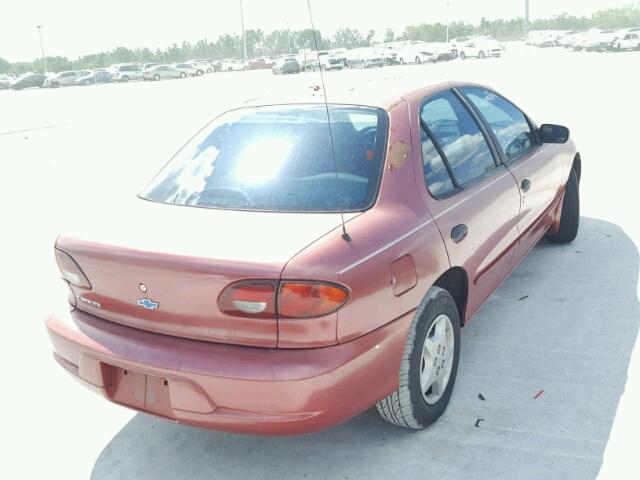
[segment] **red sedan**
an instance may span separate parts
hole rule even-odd
[[[556,243],[572,242],[578,232],[581,161],[566,127],[546,124],[539,127],[514,104],[486,86],[450,82],[380,98],[380,90],[358,93],[357,88],[325,105],[317,95],[296,103],[251,105],[222,114],[201,130],[160,172],[134,202],[100,231],[80,231],[59,236],[54,251],[69,292],[69,311],[50,315],[46,322],[57,361],[89,387],[114,402],[181,423],[236,432],[287,434],[315,431],[344,421],[375,405],[385,420],[414,430],[429,426],[443,413],[452,394],[458,366],[461,328],[542,237]]]

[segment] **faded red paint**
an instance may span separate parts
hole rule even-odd
[[[429,196],[424,180],[417,112],[425,98],[452,85],[442,84],[407,93],[386,105],[390,122],[387,160],[376,205],[366,212],[346,215],[349,243],[342,238],[339,215],[230,212],[160,205],[137,200],[137,207],[163,221],[137,232],[109,232],[104,238],[62,235],[56,245],[73,256],[92,283],[93,290],[72,289],[78,305],[69,312],[49,316],[47,325],[58,362],[111,401],[187,424],[233,431],[269,434],[301,433],[321,429],[345,420],[369,408],[397,388],[400,357],[415,308],[433,283],[450,268],[461,267],[468,277],[468,299],[460,316],[464,324],[547,230],[557,229],[563,192],[576,151],[573,143],[542,146],[513,165],[498,167],[492,176],[443,201]],[[219,312],[216,300],[221,290],[232,281],[255,278],[308,279],[338,283],[350,289],[350,299],[340,310],[324,317],[298,320],[275,320],[232,317]],[[136,305],[141,281],[149,288],[144,295],[161,303],[160,310],[146,311]],[[469,226],[469,236],[457,244],[450,240],[450,229],[463,223]],[[536,187],[521,199],[517,180],[526,175]],[[212,225],[195,238],[185,234],[196,225]],[[78,300],[79,296],[100,304],[99,308]],[[225,230],[226,225],[248,225],[243,229]]]

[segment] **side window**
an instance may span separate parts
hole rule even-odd
[[[421,124],[428,129],[436,143],[444,154],[444,161],[448,163],[453,175],[452,181],[454,185],[462,186],[492,171],[496,166],[491,152],[485,138],[474,119],[453,92],[447,91],[429,98],[421,110]]]
[[[516,107],[505,99],[490,91],[479,87],[463,87],[458,89],[475,105],[487,122],[495,135],[507,159],[511,160],[536,145],[536,139],[524,114]]]
[[[446,196],[453,191],[455,187],[449,174],[445,164],[441,156],[425,130],[421,128],[421,137],[423,164],[423,169],[428,190],[436,198],[441,198]]]

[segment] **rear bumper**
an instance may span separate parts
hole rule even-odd
[[[78,310],[74,310],[64,315],[50,315],[45,321],[57,361],[88,387],[114,402],[177,422],[195,426],[236,432],[274,435],[308,433],[326,428],[346,420],[369,408],[397,388],[400,359],[413,313],[408,314],[375,331],[348,343],[324,348],[297,350],[280,350],[226,345],[179,338],[146,332],[108,322]]]

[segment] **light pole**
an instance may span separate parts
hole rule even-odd
[[[243,4],[242,0],[240,0],[240,10],[241,18],[242,34],[243,42],[244,60],[247,60],[248,56],[247,51],[247,43],[245,27],[244,21],[244,17]]]
[[[448,0],[445,5],[446,9],[446,22],[447,20],[446,27],[446,42],[449,43],[449,35],[450,17],[450,13],[449,8],[451,4]]]
[[[45,75],[47,72],[47,68],[46,59],[44,51],[42,38],[41,31],[42,25],[37,25],[38,32],[41,50],[42,59],[43,63],[44,71]]]

